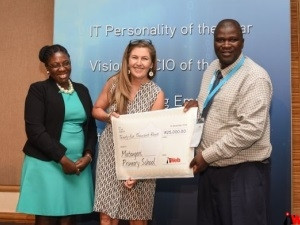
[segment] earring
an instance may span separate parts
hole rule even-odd
[[[129,71],[131,70],[128,70],[128,74],[129,76],[131,72]]]
[[[47,70],[47,72],[46,70],[47,74],[51,73]]]
[[[152,72],[152,68],[151,68],[148,74],[149,74],[150,77],[153,77],[154,75],[153,70]]]

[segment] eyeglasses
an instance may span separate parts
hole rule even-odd
[[[139,44],[140,43],[144,43],[152,45],[152,41],[149,39],[132,39],[134,40],[130,40],[129,45]]]
[[[54,65],[49,64],[49,67],[53,69],[60,69],[60,67],[62,67],[66,68],[71,66],[71,62],[69,61],[64,61],[64,62],[60,64],[61,63],[53,64]]]

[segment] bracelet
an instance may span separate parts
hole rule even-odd
[[[90,162],[92,162],[92,158],[90,154],[88,154],[84,155],[90,159]]]

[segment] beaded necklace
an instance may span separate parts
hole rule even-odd
[[[70,78],[68,81],[69,85],[68,89],[65,89],[62,87],[57,83],[57,85],[60,91],[58,92],[61,93],[71,94],[75,91],[74,90],[71,80],[70,82]]]

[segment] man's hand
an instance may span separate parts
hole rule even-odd
[[[194,168],[193,169],[194,174],[196,174],[205,170],[208,166],[208,164],[204,159],[202,155],[202,151],[198,151],[198,152],[191,162],[190,164],[190,168]]]
[[[198,107],[198,102],[195,100],[191,100],[187,101],[183,104],[184,108],[184,112],[186,112],[192,107]]]

